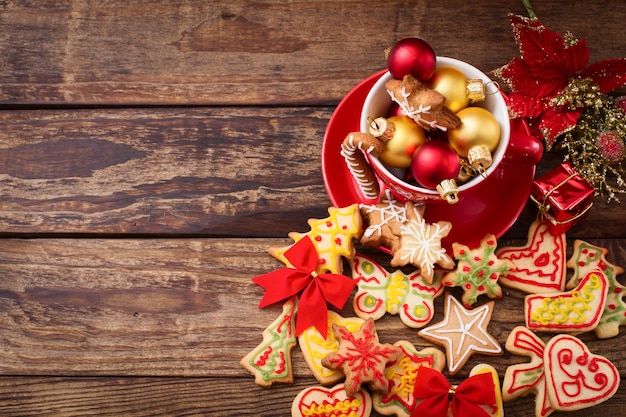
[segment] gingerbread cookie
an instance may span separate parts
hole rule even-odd
[[[350,132],[341,144],[341,155],[343,156],[349,170],[366,200],[373,200],[379,198],[380,188],[378,181],[371,168],[364,154],[370,154],[374,156],[379,156],[385,149],[385,145],[383,141],[367,133],[357,132]]]
[[[384,373],[386,364],[395,360],[401,355],[401,349],[388,344],[380,344],[373,320],[368,318],[357,332],[351,332],[343,326],[333,325],[333,332],[339,343],[338,350],[326,356],[322,361],[322,365],[331,369],[341,369],[347,378],[344,385],[346,391],[349,396],[353,395],[360,389],[362,384],[367,383],[372,390],[387,394],[389,386],[389,382]]]
[[[406,275],[400,269],[390,273],[372,259],[357,253],[351,262],[352,270],[352,278],[356,280],[358,289],[353,299],[353,308],[357,316],[366,319],[370,318],[377,320],[386,313],[399,314],[402,322],[410,328],[419,328],[424,326],[432,319],[434,312],[434,299],[443,293],[443,286],[440,279],[435,276],[432,283],[428,283],[418,272]]]
[[[345,376],[340,370],[330,369],[323,366],[321,362],[324,357],[333,352],[337,351],[339,344],[332,330],[334,324],[342,326],[351,332],[355,332],[359,330],[364,321],[363,319],[356,317],[345,318],[333,311],[329,311],[327,316],[328,328],[328,332],[326,338],[314,327],[310,327],[298,336],[298,343],[306,362],[314,376],[321,384],[326,386],[334,384],[340,381]]]
[[[528,233],[528,239],[526,245],[521,247],[503,247],[495,251],[498,258],[511,260],[514,265],[507,273],[500,278],[500,283],[508,287],[517,289],[529,293],[561,292],[565,290],[566,274],[566,234],[553,234],[546,223],[537,219],[531,223]]]
[[[460,118],[453,112],[444,105],[445,101],[445,97],[435,90],[427,87],[411,75],[405,75],[402,80],[392,79],[386,82],[385,86],[390,96],[400,107],[403,114],[411,118],[419,125],[427,130],[438,129],[443,130],[454,129],[460,126],[461,122]]]
[[[296,345],[295,328],[295,317],[297,310],[297,298],[293,297],[284,303],[281,315],[268,326],[263,332],[263,341],[240,361],[241,365],[255,376],[255,383],[264,387],[268,387],[275,383],[293,383],[293,370],[291,364],[291,352]]]
[[[495,368],[487,364],[479,364],[472,369],[468,378],[456,386],[451,384],[441,372],[427,368],[420,370],[416,378],[414,394],[418,404],[413,410],[412,416],[477,416],[502,417],[504,413],[500,391],[499,379]]]
[[[384,373],[389,381],[389,389],[388,393],[384,395],[376,392],[372,395],[373,406],[376,411],[385,415],[395,415],[399,417],[410,417],[411,413],[415,406],[416,402],[414,394],[415,380],[417,375],[423,367],[431,368],[440,372],[445,368],[445,356],[440,350],[433,348],[426,348],[418,352],[411,342],[400,340],[393,345],[400,348],[402,352],[399,358],[394,361],[388,363]]]
[[[297,394],[292,403],[291,414],[292,417],[320,417],[337,416],[368,417],[371,415],[372,405],[372,400],[370,395],[366,390],[361,389],[349,396],[344,388],[344,384],[339,384],[331,388],[319,387],[310,387],[304,389]]]
[[[362,221],[358,203],[342,208],[329,207],[328,211],[329,217],[322,219],[309,219],[308,223],[311,230],[306,233],[291,232],[288,236],[296,242],[306,236],[310,237],[318,253],[319,259],[319,266],[316,272],[321,273],[327,272],[340,275],[343,271],[342,257],[349,259],[354,256],[355,250],[352,239],[360,239],[362,232]],[[276,258],[290,267],[289,261],[284,257],[284,253],[293,245],[283,247],[271,247],[268,251],[270,255]]]
[[[479,353],[487,355],[499,355],[503,353],[502,349],[496,340],[488,333],[487,329],[494,307],[493,301],[471,310],[465,309],[455,298],[452,294],[446,294],[444,302],[444,317],[443,321],[423,329],[418,334],[423,338],[437,345],[444,346],[446,353],[449,373],[453,375],[457,373],[474,353]]]
[[[620,375],[614,365],[604,357],[593,354],[581,340],[568,334],[561,334],[554,337],[545,344],[529,330],[521,326],[514,329],[507,339],[506,348],[512,353],[531,357],[531,363],[511,365],[506,371],[502,391],[504,400],[509,401],[526,394],[533,393],[537,394],[535,413],[537,417],[544,417],[555,411],[574,411],[590,407],[605,401],[615,394],[620,384]]]
[[[526,326],[533,331],[558,332],[583,332],[595,329],[599,322],[605,307],[608,291],[608,280],[602,272],[593,270],[582,278],[577,287],[568,292],[526,295],[525,300],[525,314]]]
[[[381,201],[374,205],[360,204],[360,210],[365,229],[360,240],[361,244],[368,246],[378,247],[382,246],[388,248],[392,253],[398,248],[400,241],[400,237],[392,233],[392,225],[404,224],[408,221],[407,214],[408,204],[398,202],[387,189],[384,196]],[[425,206],[421,205],[414,208],[422,214]]]
[[[621,284],[617,279],[617,275],[622,274],[624,269],[607,261],[606,257],[608,250],[577,239],[574,243],[574,248],[572,257],[567,262],[567,267],[574,269],[574,274],[567,284],[567,288],[575,287],[586,274],[594,270],[602,271],[608,280],[609,286],[605,307],[597,327],[594,330],[597,337],[601,339],[610,338],[618,335],[620,326],[626,323],[626,302],[623,300],[626,295],[626,287]]]
[[[500,276],[504,275],[514,266],[510,260],[500,259],[494,254],[498,244],[495,235],[489,234],[482,239],[478,248],[470,249],[466,246],[456,242],[452,244],[453,251],[457,264],[456,270],[443,275],[443,285],[450,287],[461,287],[464,292],[462,299],[465,306],[469,308],[476,303],[479,296],[485,294],[490,298],[498,298],[502,297],[502,291],[498,283]]]
[[[445,269],[454,268],[455,262],[441,245],[441,240],[448,235],[453,225],[449,222],[441,221],[434,223],[426,223],[422,215],[424,210],[409,201],[407,209],[407,222],[403,224],[390,224],[391,232],[400,237],[399,247],[392,253],[391,265],[397,267],[411,264],[420,268],[420,274],[428,283],[432,283],[436,264]]]

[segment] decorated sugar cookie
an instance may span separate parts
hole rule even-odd
[[[329,207],[328,211],[329,217],[322,219],[309,219],[310,231],[306,233],[291,232],[288,236],[297,242],[305,236],[309,236],[314,244],[319,256],[319,265],[316,272],[320,273],[327,272],[340,275],[343,271],[342,258],[350,259],[355,255],[355,249],[352,240],[360,238],[362,231],[362,221],[358,203],[342,208]],[[269,254],[289,266],[289,262],[284,256],[284,254],[292,245],[278,248],[274,247],[269,248]]]
[[[595,329],[601,318],[607,298],[608,290],[608,280],[602,272],[594,271],[587,274],[579,283],[577,287],[568,292],[526,295],[525,300],[525,314],[526,326],[533,331],[560,332],[583,332]]]
[[[609,282],[609,286],[606,304],[598,325],[594,330],[597,337],[601,339],[610,338],[618,335],[620,326],[626,323],[626,302],[623,300],[626,295],[626,287],[621,284],[617,279],[617,275],[621,274],[625,271],[622,267],[612,264],[606,260],[608,250],[577,239],[574,243],[574,249],[572,257],[567,262],[567,266],[573,269],[574,273],[567,285],[568,288],[574,288],[586,274],[594,270],[599,270],[603,272]]]
[[[452,385],[441,372],[429,368],[425,368],[419,372],[416,378],[414,395],[417,403],[410,416],[414,417],[435,416],[468,417],[502,417],[504,413],[500,391],[499,379],[496,370],[488,364],[479,364],[472,369],[468,378],[456,386]]]
[[[410,328],[420,328],[426,325],[432,319],[434,312],[434,299],[443,293],[443,286],[436,273],[432,283],[427,283],[418,271],[408,275],[399,270],[390,273],[372,259],[357,253],[351,262],[352,268],[352,278],[356,280],[358,289],[353,299],[353,308],[356,315],[364,319],[371,318],[378,321],[385,313],[399,314],[401,321]]]
[[[331,388],[320,387],[311,387],[303,389],[294,399],[292,403],[291,414],[292,417],[322,417],[335,416],[368,417],[371,415],[372,405],[372,400],[370,395],[365,389],[360,389],[351,395],[347,394],[343,384],[339,384]]]
[[[531,225],[528,232],[528,239],[526,245],[521,247],[503,247],[496,250],[498,258],[511,260],[514,266],[504,275],[499,279],[502,285],[529,293],[561,292],[565,290],[566,274],[566,234],[553,234],[546,223],[536,219]]]
[[[372,397],[374,409],[378,412],[385,415],[395,415],[399,417],[409,417],[412,409],[415,407],[416,401],[414,395],[415,380],[418,373],[422,367],[431,368],[440,372],[445,368],[445,356],[440,350],[433,348],[426,348],[418,352],[414,345],[407,341],[402,340],[393,344],[402,350],[402,355],[397,359],[387,364],[385,371],[385,375],[389,381],[389,391],[385,395],[375,392]]]
[[[339,342],[338,350],[327,355],[322,361],[322,365],[331,369],[341,369],[346,377],[344,387],[348,395],[352,396],[361,388],[362,384],[368,384],[371,389],[385,394],[388,392],[389,382],[384,373],[387,364],[396,360],[401,354],[401,350],[397,347],[387,344],[380,344],[373,320],[369,319],[363,323],[358,331],[350,332],[347,328],[333,324],[333,333]]]
[[[261,386],[268,387],[275,383],[293,383],[293,370],[291,364],[291,352],[296,345],[295,328],[295,315],[297,311],[297,298],[293,297],[284,303],[281,315],[262,332],[263,340],[256,348],[251,351],[240,361],[241,365],[255,376],[255,383]]]
[[[502,297],[502,291],[498,283],[498,279],[514,266],[511,261],[498,259],[495,253],[497,242],[495,235],[489,233],[481,241],[479,247],[471,249],[466,246],[456,242],[452,245],[455,258],[458,262],[455,271],[445,274],[442,281],[445,286],[462,288],[464,292],[462,299],[465,306],[469,308],[475,303],[480,295],[485,294],[490,298],[498,298]]]
[[[360,240],[363,245],[377,247],[382,246],[390,249],[392,253],[397,250],[400,242],[400,237],[392,232],[392,225],[399,225],[408,222],[407,209],[412,208],[417,209],[422,216],[425,205],[416,206],[412,203],[399,203],[387,189],[385,195],[380,202],[374,205],[360,204],[360,212],[366,227]]]
[[[499,355],[503,353],[502,349],[494,337],[489,334],[487,328],[490,321],[494,306],[493,301],[471,310],[465,309],[462,304],[458,302],[452,294],[446,294],[444,301],[444,320],[421,330],[417,333],[425,339],[435,344],[445,347],[449,374],[453,375],[457,373],[474,353],[489,355]]]
[[[307,328],[302,334],[298,336],[298,343],[306,362],[314,376],[321,384],[326,386],[334,384],[340,381],[344,376],[341,370],[330,369],[323,366],[321,362],[329,353],[337,351],[339,344],[333,333],[332,328],[334,324],[345,327],[349,332],[357,332],[365,320],[357,317],[351,317],[345,318],[333,311],[329,311],[327,319],[328,323],[328,332],[326,338],[314,327]]]
[[[414,206],[407,209],[407,216],[408,222],[403,224],[391,224],[392,233],[400,237],[399,247],[393,253],[391,265],[397,267],[411,264],[420,268],[420,274],[428,282],[432,283],[436,264],[445,269],[454,268],[455,262],[441,245],[441,240],[448,235],[453,225],[449,222],[441,221],[434,223],[427,223],[422,216],[423,209]]]

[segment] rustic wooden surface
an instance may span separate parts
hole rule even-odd
[[[518,53],[506,14],[526,12],[519,1],[389,1],[351,2],[215,1],[38,1],[2,0],[0,10],[0,415],[103,416],[193,415],[220,416],[287,416],[294,396],[305,387],[316,384],[297,349],[293,353],[296,384],[259,388],[238,361],[261,341],[261,332],[277,315],[278,309],[257,309],[263,291],[249,279],[280,266],[267,252],[267,247],[288,242],[289,231],[307,231],[307,218],[324,218],[329,204],[320,169],[320,154],[325,128],[338,102],[363,79],[384,67],[383,50],[402,37],[424,37],[440,55],[466,60],[486,72],[500,66]],[[535,1],[535,10],[550,29],[587,39],[592,61],[624,56],[626,5],[623,1]],[[609,248],[609,261],[626,267],[626,223],[623,206],[598,198],[589,216],[567,234],[569,245],[578,238]],[[489,329],[502,344],[513,327],[523,323],[520,292],[510,290],[498,303]],[[591,333],[580,336],[593,351],[607,356],[626,377],[625,329],[617,338],[601,341]],[[377,323],[382,342],[409,337],[418,347],[429,345],[389,315]],[[626,415],[626,389],[622,389],[609,401],[571,416]],[[533,213],[527,208],[500,244],[522,244]],[[506,416],[530,416],[534,410],[532,396],[506,403]],[[508,354],[501,357],[472,357],[493,364],[502,376],[507,366],[525,359]],[[558,155],[547,155],[538,168],[539,175],[558,163]],[[361,249],[385,264],[387,256],[372,249]]]

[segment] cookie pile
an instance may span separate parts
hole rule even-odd
[[[287,247],[269,248],[269,253],[285,264],[285,268],[268,274],[293,288],[286,292],[264,285],[266,292],[261,307],[282,302],[282,314],[264,330],[261,343],[241,360],[242,366],[255,376],[255,383],[268,388],[275,383],[293,383],[291,352],[298,345],[319,385],[302,390],[292,401],[292,417],[338,415],[369,416],[373,410],[385,415],[410,416],[503,416],[503,403],[533,393],[536,397],[536,416],[590,407],[609,399],[618,389],[621,375],[609,360],[592,352],[574,335],[593,330],[599,339],[616,336],[626,319],[625,288],[616,279],[625,270],[607,261],[607,250],[577,239],[572,256],[567,260],[565,233],[555,234],[539,217],[531,224],[525,246],[498,248],[495,236],[486,234],[478,247],[467,247],[461,241],[453,244],[453,259],[440,244],[453,225],[447,222],[427,223],[422,216],[427,206],[398,201],[387,192],[377,204],[356,204],[346,207],[330,207],[326,219],[309,219],[310,232],[288,234],[295,242]],[[472,354],[499,355],[505,353],[488,329],[493,310],[502,294],[500,284],[529,293],[524,299],[525,325],[516,327],[506,339],[505,350],[520,357],[519,363],[508,367],[502,381],[492,366],[480,363],[471,370],[468,378],[456,387],[450,384],[443,372],[454,375],[463,368]],[[435,346],[418,351],[409,340],[400,340],[393,344],[380,344],[374,322],[387,314],[397,315],[404,325]],[[391,266],[414,272],[388,271],[372,259],[356,252],[356,241],[365,246],[384,247],[391,257]],[[435,297],[444,296],[443,321],[432,324]],[[328,308],[327,302],[341,310],[349,298],[351,294],[354,317],[344,317]],[[546,344],[535,335],[536,331],[555,333]],[[460,301],[445,287],[459,287],[464,291]],[[494,299],[474,307],[482,296]],[[266,282],[263,276],[252,279],[257,283]],[[344,271],[344,259],[352,270]],[[568,281],[567,270],[575,272]]]

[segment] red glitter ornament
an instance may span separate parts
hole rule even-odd
[[[449,143],[441,141],[432,140],[421,145],[416,151],[412,158],[411,171],[415,180],[423,187],[431,189],[437,189],[443,197],[447,199],[449,203],[453,204],[457,201],[455,180],[458,176],[460,168],[460,159],[458,155]]]
[[[602,157],[610,163],[619,163],[624,159],[625,153],[625,147],[624,142],[617,132],[613,131],[604,131],[597,136],[596,141],[596,145]]]
[[[410,74],[421,82],[424,82],[431,78],[434,73],[436,65],[436,56],[434,51],[428,43],[421,39],[417,38],[406,38],[397,42],[391,49],[387,57],[387,64],[389,71],[394,78],[401,80],[406,75]]]

